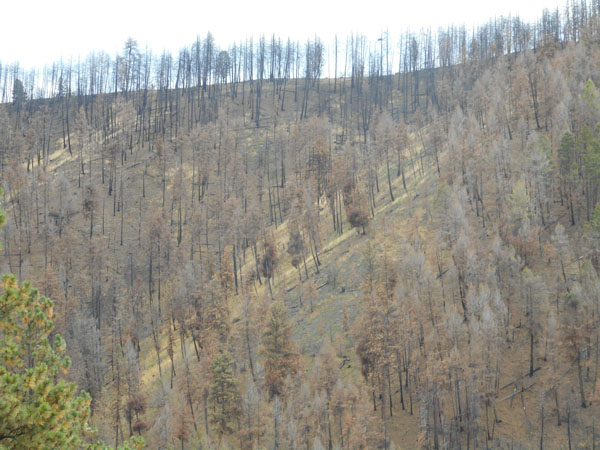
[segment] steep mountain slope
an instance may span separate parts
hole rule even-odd
[[[4,229],[2,269],[30,279],[55,302],[57,330],[65,336],[73,362],[73,378],[92,395],[93,420],[104,440],[118,444],[133,434],[142,434],[151,448],[239,447],[244,448],[566,448],[595,446],[600,345],[598,256],[600,229],[600,97],[596,67],[600,60],[595,15],[573,40],[537,40],[514,51],[491,50],[475,39],[458,63],[393,75],[372,70],[365,75],[366,57],[353,52],[351,77],[322,80],[308,60],[305,78],[268,77],[242,82],[227,75],[197,84],[157,84],[158,90],[121,88],[119,93],[72,97],[63,90],[53,99],[29,101],[19,95],[11,105],[0,105],[3,203],[9,221]],[[306,53],[316,59],[318,44],[309,42]],[[181,76],[187,57],[184,51],[175,73]],[[226,56],[207,45],[203,48],[217,59]]]

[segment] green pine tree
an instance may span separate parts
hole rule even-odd
[[[13,103],[19,111],[27,100],[27,95],[23,84],[21,80],[17,78],[14,82],[13,87]]]
[[[239,392],[237,382],[234,376],[233,369],[233,360],[232,356],[229,352],[225,351],[215,355],[210,367],[213,381],[210,387],[209,402],[211,409],[211,422],[216,426],[216,430],[220,440],[224,434],[230,434],[233,430],[233,425],[239,413],[238,402],[239,404]]]
[[[93,433],[88,424],[91,398],[85,391],[76,396],[77,386],[59,379],[59,375],[68,372],[71,360],[65,355],[66,347],[65,342],[58,334],[51,339],[50,334],[53,328],[53,304],[51,300],[42,296],[27,282],[19,286],[13,275],[4,275],[2,286],[4,293],[0,299],[0,448],[55,448],[76,447],[82,445],[82,438]]]

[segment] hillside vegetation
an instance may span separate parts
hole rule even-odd
[[[501,18],[468,35],[463,28],[402,38],[399,72],[392,68],[392,44],[387,35],[374,45],[355,35],[347,40],[344,57],[335,45],[335,78],[324,78],[324,45],[317,39],[302,46],[275,38],[219,50],[209,35],[175,57],[143,54],[131,39],[116,60],[95,55],[78,67],[57,65],[45,71],[46,80],[29,80],[17,70],[4,72],[3,84],[12,86],[12,101],[0,105],[0,167],[6,218],[0,268],[30,281],[54,303],[54,329],[65,338],[72,365],[68,378],[91,395],[91,420],[103,440],[116,446],[139,434],[150,448],[595,448],[598,444],[600,337],[600,91],[599,5],[570,3],[563,14],[546,12],[536,25]]]

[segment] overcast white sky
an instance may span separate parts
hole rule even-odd
[[[558,6],[562,9],[566,0],[387,0],[339,1],[317,0],[301,0],[293,2],[278,0],[194,0],[31,0],[22,2],[7,0],[0,7],[0,62],[7,63],[18,61],[25,67],[37,67],[62,58],[85,56],[93,51],[103,50],[113,54],[121,49],[126,39],[130,36],[137,40],[142,48],[147,44],[155,53],[167,49],[173,52],[192,43],[197,35],[204,36],[210,30],[219,45],[224,46],[252,35],[275,35],[303,41],[318,34],[327,45],[336,33],[343,37],[352,32],[359,32],[373,39],[387,28],[394,40],[408,28],[415,31],[430,27],[436,29],[452,23],[470,26],[483,22],[492,17],[511,13],[527,20],[538,18],[544,8],[553,9]]]

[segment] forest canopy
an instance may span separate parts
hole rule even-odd
[[[130,38],[115,56],[98,52],[76,62],[66,60],[32,73],[11,64],[0,69],[0,176],[4,189],[1,270],[6,272],[0,306],[0,391],[0,445],[29,438],[43,446],[125,445],[158,448],[478,448],[487,447],[592,448],[600,443],[597,434],[600,351],[600,93],[599,2],[569,2],[563,11],[543,12],[537,22],[525,23],[517,17],[498,18],[473,30],[457,27],[393,37],[390,31],[374,43],[357,34],[326,44],[316,37],[303,44],[271,36],[219,48],[210,33],[175,54],[154,54]]]

